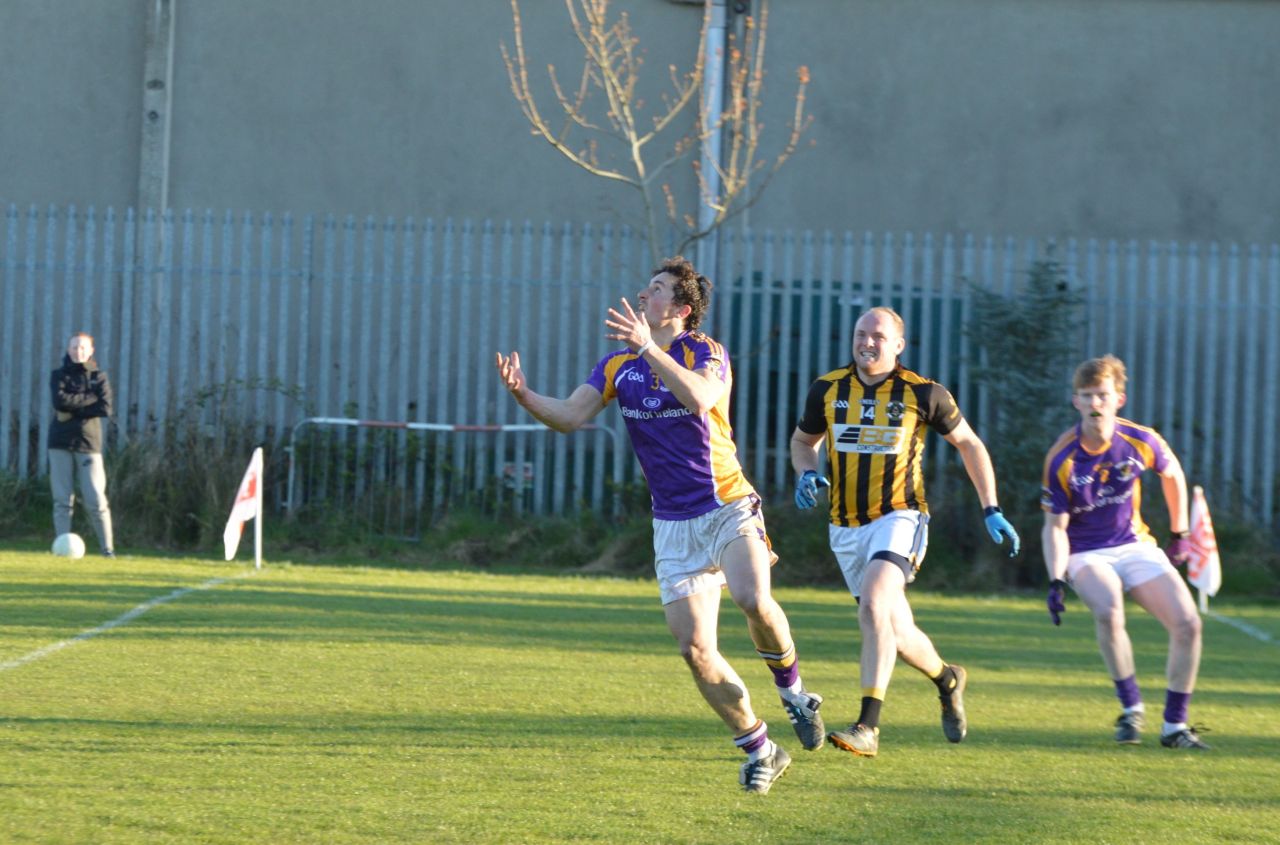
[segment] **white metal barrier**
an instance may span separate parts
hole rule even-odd
[[[301,503],[298,486],[298,434],[306,427],[332,427],[449,434],[486,433],[497,435],[525,433],[546,433],[555,431],[539,423],[525,424],[472,424],[371,420],[342,417],[308,417],[292,426],[288,445],[289,463],[285,509],[287,515],[292,516]],[[612,454],[611,478],[614,490],[610,510],[615,517],[621,512],[622,500],[618,493],[624,481],[620,433],[612,427],[600,425],[586,425],[577,431],[588,433],[599,432],[609,436]],[[513,448],[516,459],[509,465],[514,471],[510,480],[515,490],[521,490],[526,479],[522,443]],[[494,459],[489,478],[475,478],[478,485],[504,474],[501,457],[504,453],[504,444],[496,444],[493,453]],[[565,485],[564,468],[557,463],[552,484],[559,489]],[[420,508],[424,499],[425,473],[417,478],[418,487],[415,502]],[[535,496],[533,506],[536,513],[548,510],[542,497]],[[599,499],[600,490],[595,490],[596,497],[588,503],[595,510],[603,504]],[[522,497],[514,497],[514,510],[522,511]],[[433,484],[440,484],[440,472],[431,472]],[[558,498],[555,507],[556,512],[562,504]],[[594,476],[600,479],[604,473],[596,472]],[[421,460],[405,454],[406,459]],[[357,448],[371,448],[358,443]],[[373,481],[365,477],[364,484]]]
[[[519,349],[530,384],[549,395],[568,396],[615,345],[589,327],[649,275],[643,235],[607,224],[294,216],[242,212],[142,211],[0,206],[0,469],[23,478],[41,475],[51,413],[46,379],[73,331],[89,331],[116,394],[108,449],[176,421],[221,424],[210,397],[238,391],[235,411],[267,442],[305,413],[377,419],[466,419],[515,424],[527,418],[488,370],[495,350]],[[1280,245],[1091,239],[1046,240],[903,232],[768,232],[733,227],[722,233],[714,299],[704,328],[727,348],[736,374],[732,424],[749,481],[764,494],[786,494],[793,481],[786,442],[812,379],[847,361],[853,319],[869,304],[893,304],[908,320],[907,366],[948,386],[977,432],[987,430],[998,410],[976,373],[969,284],[1014,297],[1035,260],[1052,255],[1083,300],[1075,359],[1116,352],[1131,371],[1128,413],[1166,436],[1190,477],[1203,484],[1218,506],[1273,532],[1280,523],[1280,427],[1270,424],[1280,409]],[[526,433],[469,435],[448,427],[425,436],[477,475],[489,472],[498,445],[513,438],[545,469],[571,468],[563,486],[538,492],[537,513],[561,513],[577,501],[600,502],[610,478],[595,471],[609,464],[604,434],[549,439]],[[956,458],[954,450],[934,449],[927,458],[931,485]],[[1070,424],[1067,361],[1063,362],[1062,426]],[[619,459],[626,482],[640,478],[634,462]],[[430,479],[431,496],[455,482]]]

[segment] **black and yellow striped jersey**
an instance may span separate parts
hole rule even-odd
[[[963,417],[947,388],[899,365],[882,381],[872,387],[863,383],[852,364],[821,376],[809,389],[799,430],[811,435],[826,434],[830,479],[831,523],[842,526],[864,525],[893,510],[913,509],[927,514],[922,463],[927,425],[945,437],[959,425]]]

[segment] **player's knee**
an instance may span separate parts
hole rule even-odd
[[[1198,641],[1202,633],[1202,621],[1197,613],[1188,613],[1175,620],[1170,629],[1171,636],[1180,641],[1188,643]]]
[[[739,599],[735,598],[735,602],[747,618],[756,623],[770,627],[782,614],[781,608],[769,592],[754,592]]]
[[[747,616],[753,619],[759,619],[764,613],[763,608],[768,600],[755,592],[740,596],[734,596],[734,601],[738,608]]]
[[[716,651],[714,646],[695,640],[680,642],[681,655],[690,668],[697,672],[713,662]]]
[[[863,594],[858,606],[860,621],[864,624],[870,623],[877,624],[883,622],[891,624],[894,602],[876,594]]]
[[[1118,606],[1097,609],[1094,613],[1095,621],[1097,626],[1100,630],[1115,633],[1123,632],[1125,625],[1125,616],[1122,608]]]

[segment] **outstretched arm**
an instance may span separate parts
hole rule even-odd
[[[580,385],[567,399],[559,399],[539,394],[529,389],[522,369],[518,352],[513,351],[509,357],[497,352],[495,361],[497,370],[504,385],[520,405],[539,421],[553,430],[564,433],[574,431],[586,424],[603,410],[604,404],[601,394],[592,386],[586,384]]]
[[[1176,457],[1171,457],[1164,472],[1160,475],[1163,493],[1169,515],[1169,523],[1172,539],[1166,551],[1171,561],[1179,565],[1187,562],[1191,549],[1187,538],[1190,526],[1188,511],[1188,503],[1189,499],[1185,475]]]
[[[816,507],[818,488],[830,487],[830,481],[818,473],[818,448],[825,437],[825,433],[815,435],[806,433],[798,427],[794,430],[790,443],[790,452],[792,463],[797,475],[794,497],[795,504],[800,510]]]
[[[1067,513],[1057,514],[1047,511],[1041,537],[1046,566],[1050,581],[1046,601],[1046,606],[1054,626],[1060,625],[1062,615],[1065,611],[1066,581],[1069,553],[1069,542],[1067,532],[1069,517]]]
[[[984,509],[998,506],[994,469],[985,445],[972,429],[966,420],[962,420],[944,439],[959,450],[964,466]]]
[[[993,541],[1001,545],[1006,537],[1010,540],[1009,557],[1016,557],[1020,550],[1020,539],[1016,530],[1001,512],[996,498],[996,479],[988,451],[966,420],[961,419],[959,424],[944,438],[960,451],[963,463],[977,493],[984,512],[984,523]]]
[[[1188,504],[1189,500],[1186,479],[1180,464],[1176,458],[1172,458],[1160,476],[1163,493],[1168,510],[1170,530],[1175,533],[1186,533],[1189,529]]]
[[[1050,581],[1065,580],[1066,576],[1069,553],[1067,530],[1069,514],[1057,514],[1046,511],[1041,538],[1047,573]]]
[[[793,432],[790,442],[790,455],[792,464],[797,476],[801,476],[807,471],[817,472],[819,465],[819,447],[825,438],[825,433],[816,435],[809,434],[796,428]]]

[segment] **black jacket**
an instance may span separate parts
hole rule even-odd
[[[55,418],[50,427],[48,437],[48,448],[83,453],[101,453],[103,444],[102,418],[109,417],[112,412],[112,392],[106,375],[92,358],[82,364],[73,363],[65,354],[62,366],[52,372],[50,382]]]

